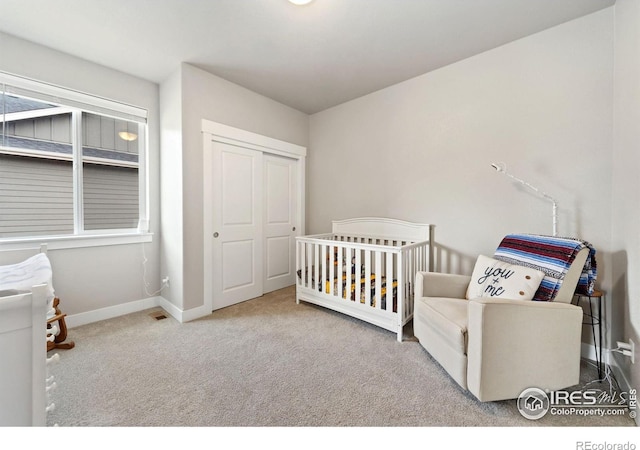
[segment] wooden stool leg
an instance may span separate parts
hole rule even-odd
[[[65,319],[66,314],[61,313],[60,309],[58,307],[59,303],[59,299],[55,297],[54,301],[53,306],[55,310],[55,314],[52,318],[47,321],[48,326],[53,324],[56,322],[59,329],[59,333],[55,337],[53,342],[47,341],[47,351],[55,349],[70,349],[74,348],[75,344],[73,341],[71,341],[64,343],[67,337],[67,328],[66,324]]]

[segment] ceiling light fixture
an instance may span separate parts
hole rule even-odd
[[[133,141],[137,139],[138,137],[138,135],[134,133],[125,131],[122,131],[118,133],[118,134],[120,138],[126,141]]]
[[[290,3],[300,6],[308,4],[312,2],[314,0],[289,0]]]

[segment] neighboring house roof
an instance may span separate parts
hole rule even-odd
[[[4,147],[60,154],[61,155],[72,155],[73,149],[70,143],[52,141],[28,137],[11,135],[7,134],[0,141],[0,146]],[[4,103],[0,102],[0,114],[4,113],[5,115],[20,113],[32,112],[37,116],[50,114],[57,115],[51,108],[59,108],[58,106],[27,98],[7,94],[3,96]],[[89,146],[83,146],[83,156],[116,162],[138,163],[139,159],[136,153],[118,151],[118,150],[100,148]],[[13,120],[5,116],[7,123],[14,122],[33,121],[36,117],[25,118],[21,118],[17,120]]]
[[[18,97],[8,94],[4,96],[4,105],[0,112],[7,114],[43,109],[51,108],[55,108],[59,106],[42,102],[21,97]]]
[[[5,136],[5,141],[3,145],[10,148],[17,148],[62,154],[71,155],[73,151],[71,144],[59,143],[54,142],[9,136]],[[137,163],[139,159],[137,154],[108,150],[85,146],[83,149],[84,156],[117,161]]]

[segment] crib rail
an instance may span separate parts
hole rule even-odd
[[[352,308],[364,315],[370,314],[393,317],[395,331],[413,317],[413,303],[415,272],[431,270],[433,266],[433,248],[430,241],[417,242],[329,233],[296,238],[296,255],[297,287],[332,301],[349,302]]]

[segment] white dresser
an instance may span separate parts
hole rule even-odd
[[[47,297],[46,286],[35,286],[31,291],[0,291],[0,426],[46,426],[46,410],[54,405],[48,405],[47,390],[54,386],[53,378],[47,374],[47,362],[46,344],[47,330],[46,319]],[[55,358],[49,358],[52,363]]]

